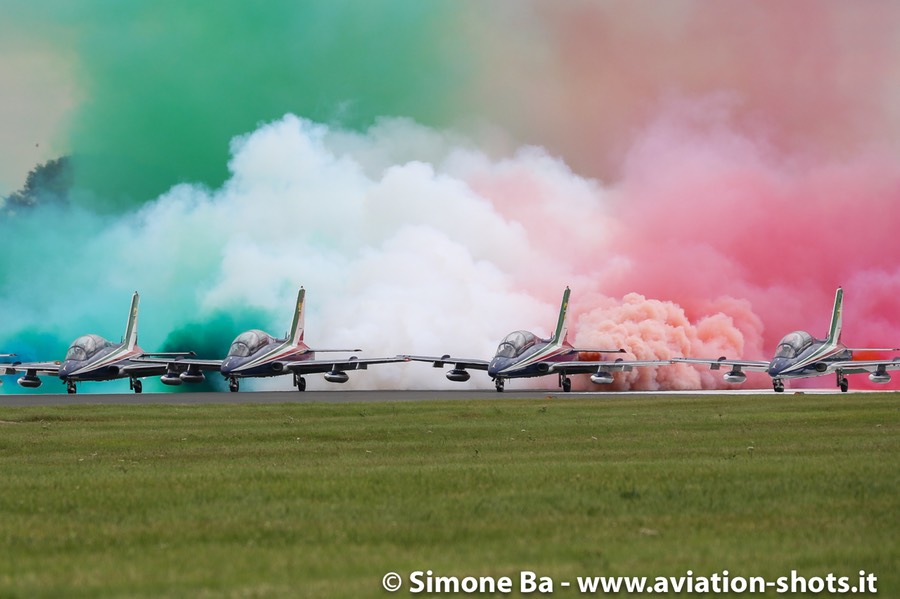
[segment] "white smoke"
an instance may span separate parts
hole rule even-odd
[[[384,119],[364,133],[342,131],[290,115],[233,141],[229,180],[216,191],[189,184],[179,185],[138,211],[112,222],[91,216],[81,229],[98,231],[77,243],[78,259],[97,265],[96,292],[121,300],[100,316],[124,321],[125,289],[142,291],[141,339],[143,348],[153,352],[170,331],[222,311],[256,307],[270,316],[257,327],[281,336],[288,328],[297,287],[307,288],[306,342],[315,349],[362,347],[361,356],[439,355],[489,359],[500,339],[512,330],[527,329],[546,337],[552,332],[563,287],[572,286],[570,338],[629,345],[641,358],[670,356],[691,349],[682,339],[700,338],[690,322],[674,304],[656,313],[674,341],[641,340],[633,326],[625,337],[610,336],[610,320],[629,317],[654,318],[652,311],[618,308],[621,302],[602,296],[604,278],[629,271],[629,257],[617,255],[608,239],[623,226],[612,216],[616,195],[597,182],[574,174],[565,163],[532,146],[495,159],[463,139],[400,119]],[[467,385],[452,383],[427,363],[374,366],[366,372],[351,373],[349,388],[490,388],[487,374],[476,371]],[[684,385],[654,371],[622,381],[619,386]],[[289,376],[249,384],[253,388],[290,388]],[[316,376],[309,376],[309,389],[336,388]],[[513,382],[514,387],[556,385],[548,380]],[[581,320],[602,335],[577,330]],[[697,374],[688,371],[688,384],[697,384]]]

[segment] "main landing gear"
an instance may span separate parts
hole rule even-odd
[[[295,373],[293,376],[293,382],[298,391],[302,392],[306,390],[306,382],[305,378]]]
[[[563,373],[559,373],[559,384],[564,392],[571,392],[571,379]]]
[[[841,371],[836,371],[836,383],[842,392],[847,392],[849,388],[849,381],[843,374]],[[773,381],[773,387],[775,392],[780,393],[784,391],[784,382],[779,378],[775,378]]]
[[[836,371],[837,382],[837,386],[840,388],[841,392],[847,392],[849,388],[849,383],[848,379],[844,376],[841,371]]]
[[[142,393],[142,383],[139,379],[132,378],[130,381],[130,388],[137,394]]]

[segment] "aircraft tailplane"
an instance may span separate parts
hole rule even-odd
[[[136,290],[133,295],[123,342],[126,344],[128,349],[134,349],[137,343],[137,325],[138,315],[139,295]]]
[[[826,341],[829,344],[835,345],[840,342],[842,326],[842,309],[843,291],[841,287],[838,287],[835,297],[830,327]]]
[[[304,304],[305,294],[305,290],[302,286],[298,293],[295,312],[293,318],[289,335],[289,339],[292,345],[296,346],[303,342],[304,336],[304,316],[305,308]]]
[[[843,289],[839,287],[836,293],[835,300],[829,332],[826,342],[832,344],[836,344],[840,342],[842,327],[842,309]],[[852,347],[847,349],[852,352],[885,352],[900,351],[900,348],[882,347]]]

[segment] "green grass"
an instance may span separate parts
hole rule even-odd
[[[558,398],[406,403],[173,406],[162,405],[1,408],[0,422],[0,597],[382,597],[381,575],[431,569],[438,575],[513,576],[526,569],[561,581],[589,575],[706,576],[728,569],[731,575],[777,577],[795,570],[805,576],[877,574],[880,597],[900,596],[900,492],[898,395],[894,394],[697,397]],[[577,596],[575,589],[556,589],[559,596]]]

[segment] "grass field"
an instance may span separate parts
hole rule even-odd
[[[518,576],[522,569],[559,581],[598,575],[706,576],[728,570],[732,576],[783,577],[796,569],[802,576],[877,574],[879,597],[900,597],[900,434],[900,398],[897,394],[740,396],[515,399],[486,393],[485,401],[185,406],[161,405],[0,408],[0,597],[385,597],[381,577],[390,570],[402,574],[405,587],[395,596],[409,596],[409,572],[429,569],[442,576]],[[555,587],[555,596],[579,596],[576,589]]]

